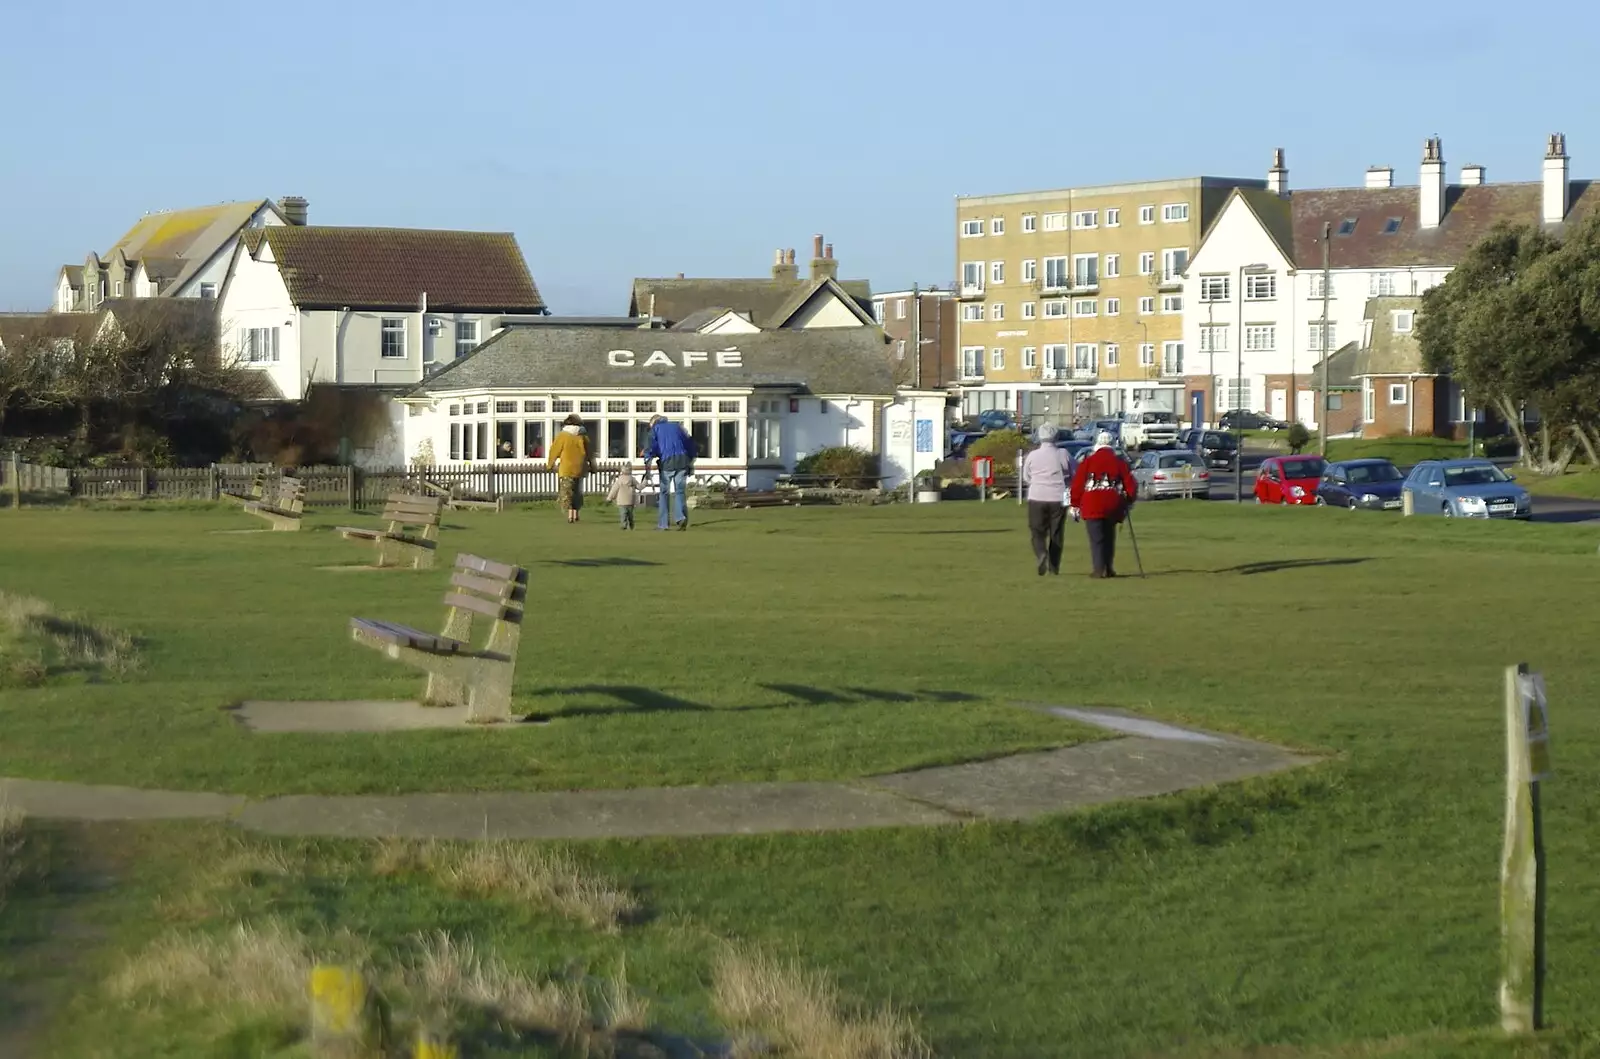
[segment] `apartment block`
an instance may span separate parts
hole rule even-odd
[[[995,408],[1010,409],[1029,422],[1064,422],[1138,409],[1184,410],[1183,274],[1206,229],[1236,188],[1265,188],[1266,181],[1215,177],[1193,178],[958,198],[956,213],[958,364],[964,415]]]

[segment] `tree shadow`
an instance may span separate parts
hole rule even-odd
[[[761,683],[760,687],[786,695],[812,705],[825,705],[849,703],[850,699],[835,692],[803,685],[780,683]]]
[[[942,529],[914,531],[914,535],[971,535],[1004,534],[1016,532],[1014,529],[1000,528],[990,529]],[[898,535],[905,531],[891,531]]]
[[[569,567],[652,567],[663,565],[653,561],[624,557],[605,557],[600,558],[566,559],[550,559],[538,561],[543,565],[557,565]]]
[[[1242,564],[1213,571],[1218,574],[1234,573],[1245,575],[1276,572],[1287,570],[1320,567],[1347,566],[1360,564],[1371,561],[1371,557],[1349,557],[1351,558],[1274,560]]]

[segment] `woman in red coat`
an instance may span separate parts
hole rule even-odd
[[[1128,463],[1113,447],[1110,434],[1102,431],[1096,438],[1095,449],[1079,462],[1071,484],[1070,499],[1075,517],[1081,517],[1085,522],[1091,552],[1092,578],[1115,578],[1114,563],[1116,528],[1134,501],[1137,487]]]

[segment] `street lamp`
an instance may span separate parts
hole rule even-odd
[[[1243,324],[1244,276],[1261,274],[1270,271],[1270,266],[1263,262],[1249,265],[1240,266],[1237,287],[1235,293],[1238,308],[1237,313],[1236,349],[1237,371],[1235,382],[1235,395],[1243,393],[1243,361],[1244,341]],[[1236,445],[1235,455],[1236,503],[1242,503],[1242,422],[1241,409],[1236,409],[1234,430]]]

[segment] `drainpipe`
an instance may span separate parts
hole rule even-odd
[[[1414,435],[1415,429],[1415,381],[1417,377],[1415,374],[1408,376],[1407,384],[1408,426],[1408,436]]]
[[[345,376],[345,368],[342,355],[342,333],[350,308],[345,306],[335,313],[333,319],[333,348],[335,363],[335,385],[344,382]]]
[[[419,372],[426,370],[422,366],[424,361],[426,346],[428,340],[427,325],[428,298],[426,291],[420,293],[419,306]]]

